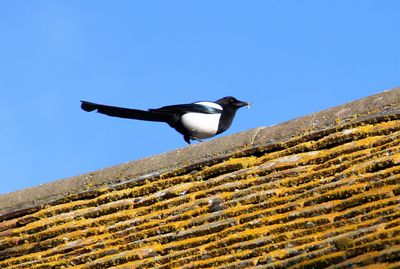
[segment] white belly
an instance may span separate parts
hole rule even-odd
[[[194,138],[201,139],[208,138],[213,136],[217,133],[218,129],[219,121],[221,114],[210,114],[196,113],[193,112],[185,114],[180,118],[182,123],[185,128],[191,131],[191,136]]]

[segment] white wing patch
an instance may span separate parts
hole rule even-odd
[[[201,102],[197,102],[194,104],[199,104],[201,105],[210,107],[221,110],[221,111],[223,110],[222,106],[219,105],[219,104],[211,102],[203,101]]]
[[[181,121],[184,127],[190,131],[193,138],[201,139],[208,138],[213,136],[217,133],[219,124],[219,120],[221,115],[220,113],[216,114],[211,114],[197,113],[191,112],[185,114],[181,117]],[[212,106],[213,108],[222,109],[218,104],[211,103],[207,102],[200,102],[196,104]]]

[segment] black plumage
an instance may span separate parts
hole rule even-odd
[[[85,111],[90,112],[95,110],[99,113],[114,117],[139,120],[161,122],[166,123],[184,136],[184,140],[188,143],[192,140],[199,140],[204,138],[208,138],[226,131],[231,125],[236,112],[241,107],[246,106],[250,103],[240,101],[233,97],[229,96],[220,99],[214,102],[206,101],[198,102],[187,104],[182,104],[166,106],[156,109],[141,110],[105,105],[85,101],[81,101],[81,108]]]

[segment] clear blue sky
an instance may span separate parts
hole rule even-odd
[[[253,108],[240,110],[233,125],[226,135],[261,126],[268,126],[380,92],[400,85],[400,1],[377,0],[295,1],[99,1],[1,1],[0,19],[0,194],[169,151],[186,146],[181,136],[165,124],[124,120],[81,111],[79,99],[134,108],[156,108],[164,105],[216,99],[228,95],[253,102]]]

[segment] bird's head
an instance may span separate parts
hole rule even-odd
[[[224,108],[228,108],[236,110],[242,107],[247,106],[248,106],[249,108],[250,104],[249,102],[240,101],[236,99],[237,98],[230,96],[226,96],[228,97],[224,97],[216,101],[216,102]]]

